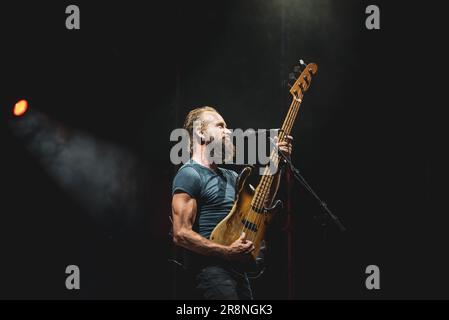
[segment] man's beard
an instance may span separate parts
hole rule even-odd
[[[208,144],[207,149],[207,154],[209,157],[210,162],[213,162],[217,164],[228,163],[232,163],[234,158],[235,150],[234,146],[230,138],[227,136],[220,139],[222,140],[215,139]]]

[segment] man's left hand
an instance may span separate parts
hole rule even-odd
[[[285,136],[283,141],[279,142],[276,144],[279,150],[289,159],[291,158],[292,146],[293,137],[289,135],[288,135],[286,136]]]

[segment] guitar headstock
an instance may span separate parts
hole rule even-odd
[[[289,74],[289,80],[295,80],[294,84],[290,86],[290,92],[294,97],[296,99],[302,100],[304,92],[308,90],[310,86],[313,77],[317,72],[318,67],[315,63],[311,63],[307,64],[302,60],[300,60],[300,65],[294,67],[293,72]]]

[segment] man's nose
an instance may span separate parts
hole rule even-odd
[[[227,135],[231,135],[231,131],[232,132],[230,129],[226,128],[225,128],[225,132]]]

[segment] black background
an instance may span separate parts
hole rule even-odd
[[[299,58],[318,64],[319,69],[303,104],[293,132],[295,140],[293,159],[310,183],[349,230],[343,235],[331,225],[324,231],[313,218],[320,208],[300,186],[292,184],[294,207],[294,299],[353,298],[447,298],[449,293],[445,196],[445,136],[443,110],[447,104],[438,94],[444,92],[442,44],[445,38],[444,12],[430,4],[414,4],[404,1],[273,1],[172,1],[166,4],[133,2],[23,2],[1,5],[0,18],[1,52],[1,179],[2,189],[0,221],[0,298],[127,298],[170,299],[173,295],[173,266],[166,261],[172,251],[169,239],[170,187],[175,168],[169,161],[170,132],[181,125],[186,114],[193,106],[214,105],[232,128],[279,128],[290,99],[283,83]],[[96,220],[49,176],[22,140],[10,131],[11,108],[20,97],[28,99],[30,107],[70,127],[129,150],[139,159],[138,178],[130,182],[138,184],[137,218],[125,224],[127,212],[116,211],[112,220]],[[276,218],[270,237],[272,242],[271,262],[265,274],[253,283],[256,298],[288,299],[285,213]],[[81,291],[68,291],[65,287],[65,266],[75,264],[81,268]],[[372,264],[379,265],[381,273],[381,289],[370,291],[365,288],[365,267]],[[381,9],[381,30],[365,29],[365,7],[376,3]],[[78,4],[81,11],[81,30],[67,30],[65,9],[68,4]],[[283,185],[279,195],[285,199],[286,191]]]

